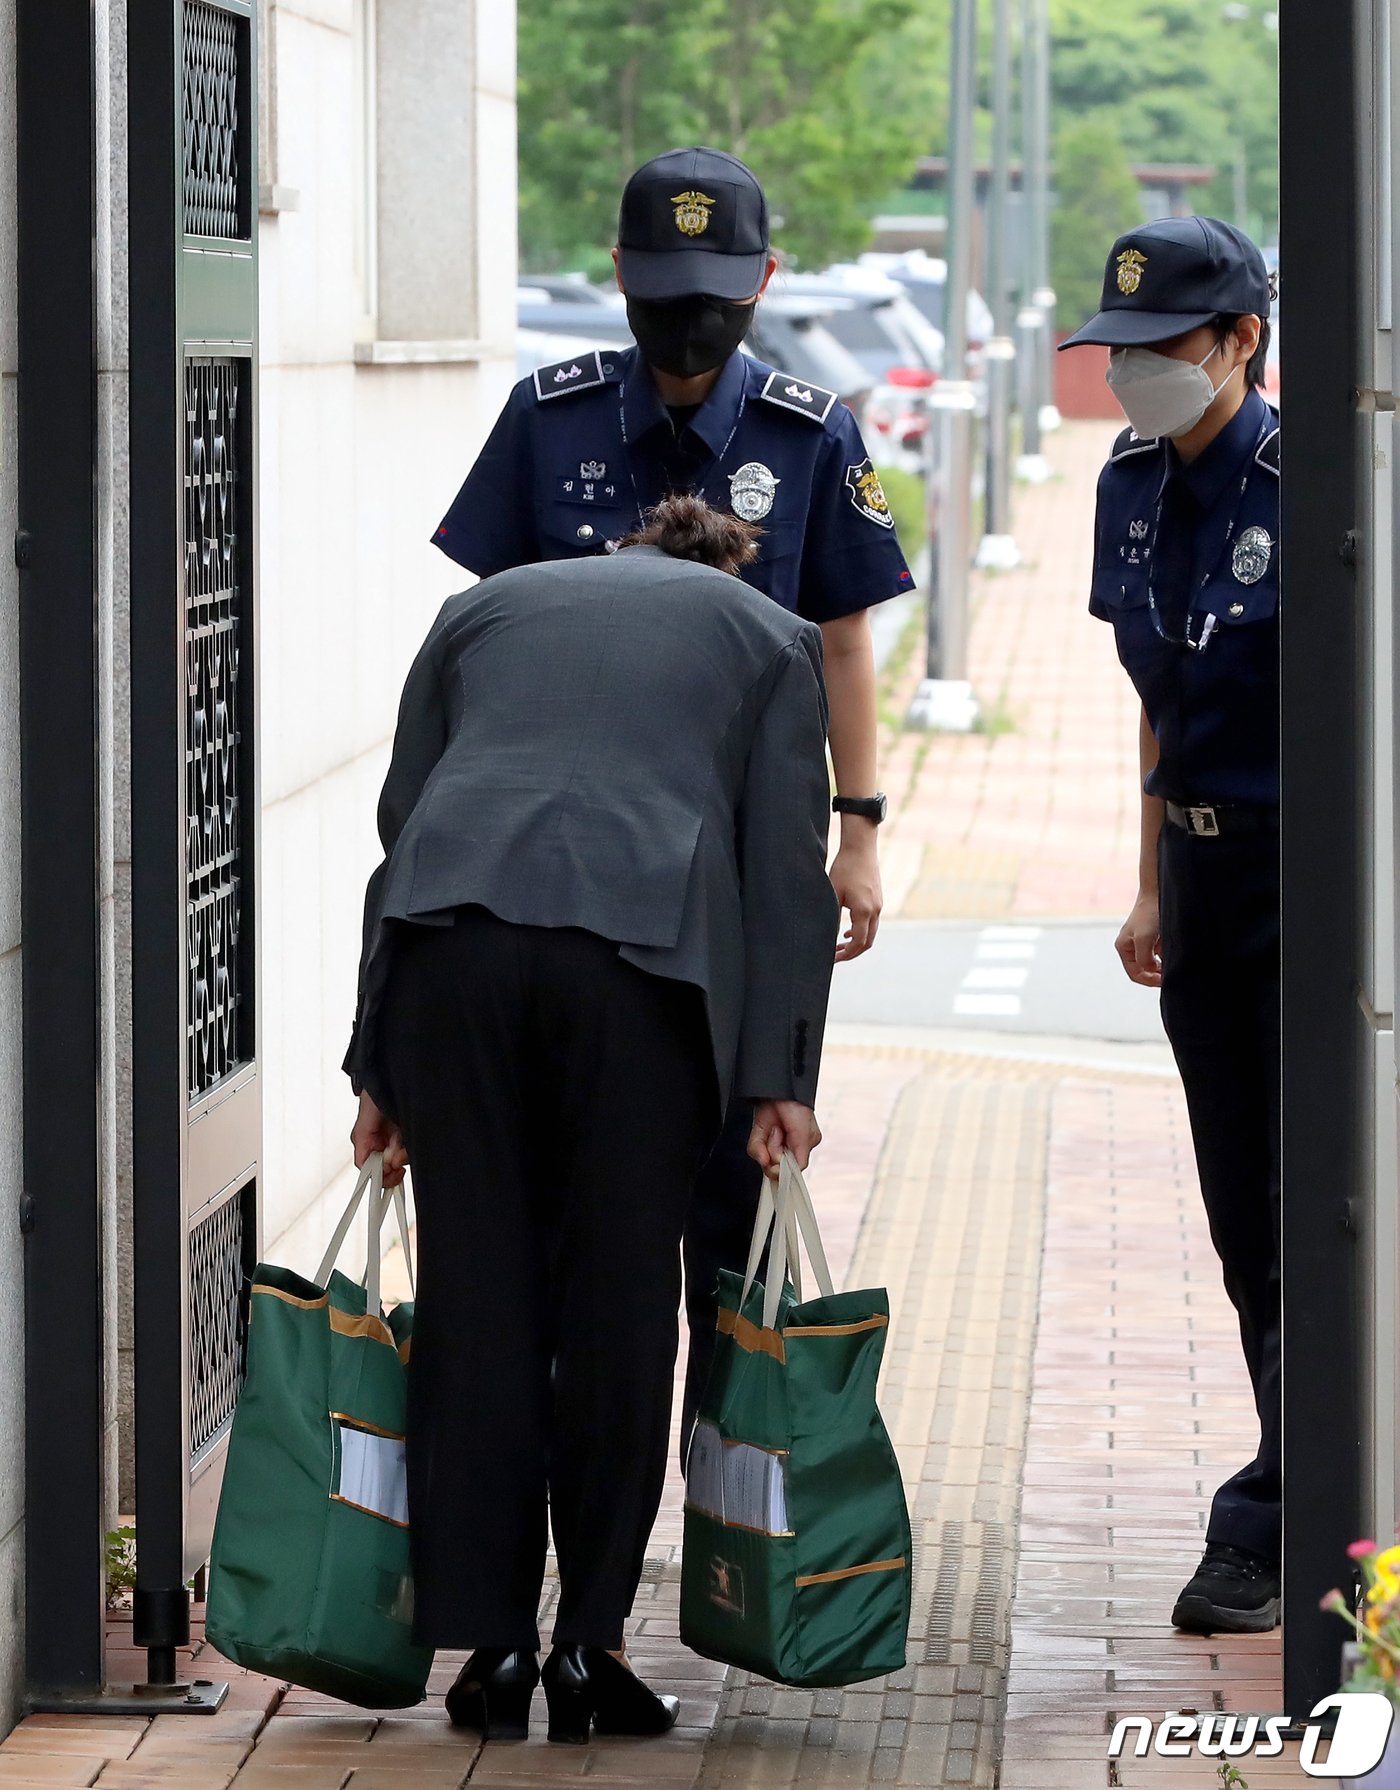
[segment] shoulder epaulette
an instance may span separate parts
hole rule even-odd
[[[1278,476],[1280,472],[1280,431],[1276,422],[1274,426],[1261,444],[1255,456],[1256,462]]]
[[[601,386],[608,382],[600,350],[593,350],[538,369],[532,374],[537,399],[541,402]]]
[[[805,416],[819,424],[824,423],[838,399],[836,393],[780,371],[774,371],[769,374],[759,395],[771,403]]]
[[[1110,455],[1110,464],[1129,456],[1154,450],[1160,446],[1160,438],[1139,438],[1132,428],[1128,427],[1121,431],[1114,443]]]

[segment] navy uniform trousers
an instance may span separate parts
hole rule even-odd
[[[1280,1219],[1281,1001],[1279,837],[1274,829],[1197,837],[1167,822],[1159,843],[1159,889],[1162,944],[1162,1017],[1185,1088],[1201,1186],[1212,1240],[1222,1262],[1225,1288],[1236,1312],[1262,1431],[1257,1457],[1218,1488],[1206,1538],[1279,1559],[1282,1521]]]

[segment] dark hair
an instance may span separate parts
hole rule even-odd
[[[1271,326],[1268,318],[1262,319],[1258,345],[1246,365],[1246,385],[1263,388],[1266,382],[1266,362],[1271,339]],[[1218,344],[1223,344],[1227,337],[1236,330],[1242,314],[1222,314],[1215,318],[1212,325]]]
[[[760,528],[732,514],[711,508],[701,496],[679,493],[666,498],[643,514],[642,527],[618,541],[619,550],[634,546],[655,546],[675,557],[691,560],[735,575],[757,557]]]

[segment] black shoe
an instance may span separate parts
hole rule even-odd
[[[1280,1619],[1280,1571],[1277,1562],[1252,1552],[1221,1543],[1208,1543],[1197,1571],[1181,1592],[1172,1613],[1173,1626],[1188,1632],[1208,1635],[1217,1632],[1263,1632],[1276,1627]]]
[[[543,1680],[549,1712],[549,1741],[582,1744],[589,1739],[590,1723],[599,1735],[655,1736],[669,1731],[677,1721],[680,1706],[676,1697],[659,1695],[605,1649],[572,1645],[556,1646],[544,1665]]]
[[[486,1741],[527,1739],[531,1699],[540,1679],[539,1663],[535,1654],[486,1648],[473,1653],[446,1696],[445,1706],[452,1725],[480,1732]]]

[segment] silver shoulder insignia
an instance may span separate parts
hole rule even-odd
[[[536,369],[533,379],[537,399],[541,402],[575,392],[594,388],[606,384],[606,374],[603,366],[601,351],[595,350],[577,357]]]
[[[773,371],[768,377],[759,396],[772,403],[806,416],[818,423],[824,423],[837,401],[837,394],[815,385],[811,385],[783,372]]]

